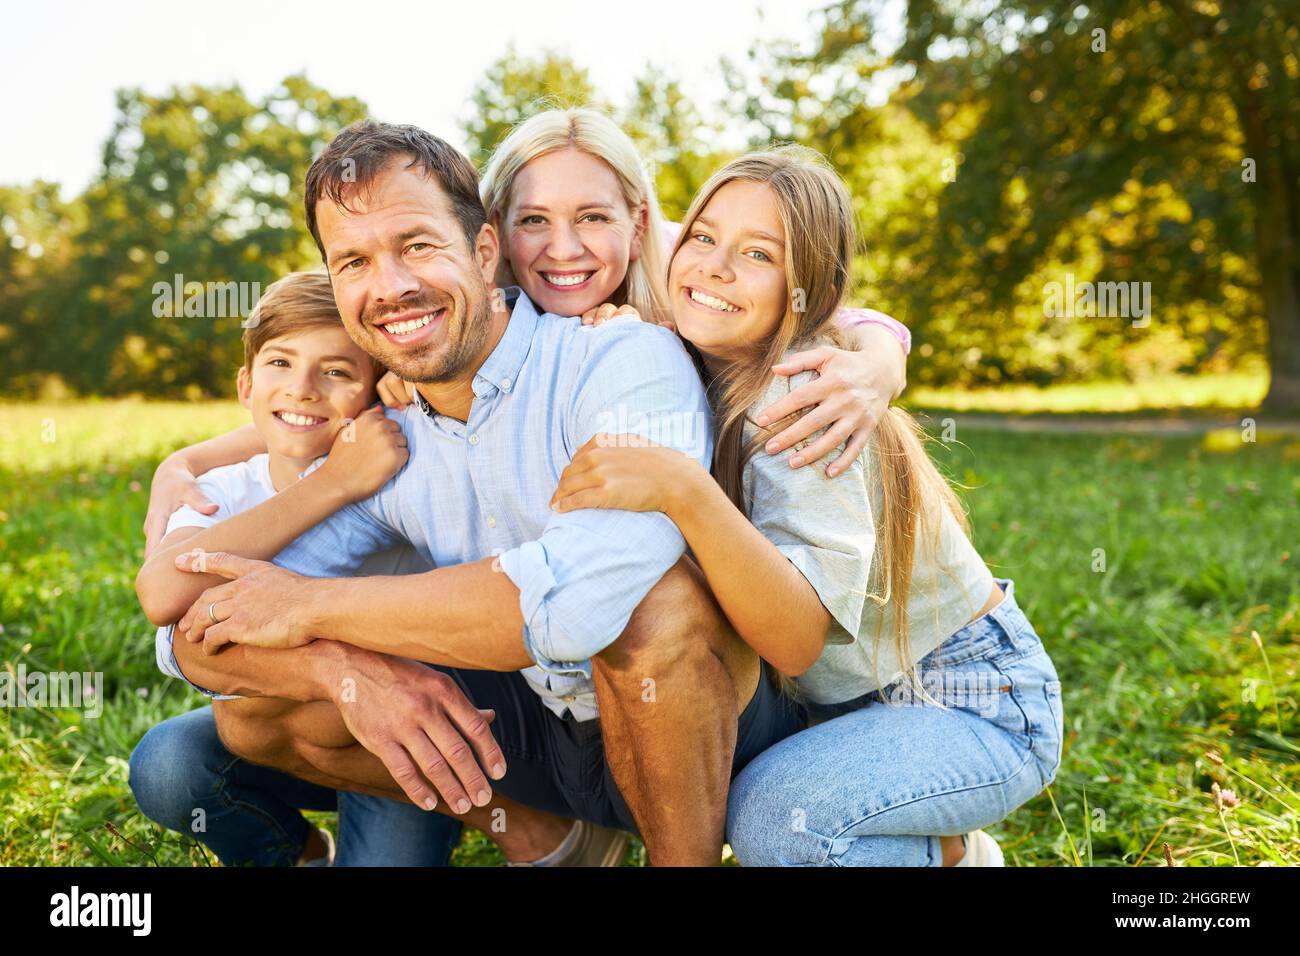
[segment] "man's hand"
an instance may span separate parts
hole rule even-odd
[[[205,654],[211,654],[227,643],[238,643],[269,648],[299,647],[315,639],[306,628],[314,580],[293,573],[269,562],[253,560],[228,553],[195,551],[178,555],[175,562],[178,569],[192,572],[218,574],[231,580],[226,583],[206,589],[183,616],[176,628],[191,642],[203,641]]]
[[[493,794],[484,769],[492,779],[500,779],[506,772],[506,760],[488,725],[496,712],[477,709],[451,677],[416,661],[342,646],[341,662],[330,667],[326,688],[355,739],[382,761],[394,780],[415,804],[431,811],[437,804],[435,790],[454,813],[466,813],[472,806],[486,806]]]

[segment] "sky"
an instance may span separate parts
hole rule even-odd
[[[7,5],[0,76],[7,92],[5,111],[13,138],[0,149],[0,183],[24,183],[40,177],[60,183],[65,199],[82,190],[99,168],[101,147],[113,127],[115,90],[137,86],[157,95],[175,85],[239,83],[250,99],[264,96],[286,76],[300,72],[335,95],[356,95],[383,121],[416,123],[462,146],[459,126],[475,83],[512,42],[518,55],[532,57],[549,48],[588,68],[595,86],[612,102],[623,102],[648,62],[681,80],[689,93],[710,104],[724,91],[718,66],[725,56],[739,62],[754,40],[781,39],[807,43],[815,35],[811,13],[827,0],[661,0],[642,6],[609,0],[471,0],[459,3],[397,0],[321,0],[308,4],[237,0],[215,4],[151,0],[117,3],[44,0]]]

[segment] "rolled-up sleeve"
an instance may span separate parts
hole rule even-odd
[[[604,509],[584,509],[551,515],[541,536],[500,555],[500,566],[519,589],[526,651],[540,668],[559,675],[590,674],[590,658],[610,645],[622,633],[638,604],[685,552],[685,540],[673,522],[662,513]],[[707,399],[697,373],[679,340],[670,331],[629,318],[582,330],[588,352],[578,372],[565,423],[569,457],[597,433],[636,434],[689,455],[707,470],[712,456],[712,424]]]

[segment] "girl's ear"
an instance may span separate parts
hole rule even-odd
[[[643,200],[637,207],[635,218],[635,227],[629,255],[629,263],[637,261],[641,257],[644,243],[649,226],[648,204]]]
[[[245,365],[241,365],[238,370],[236,383],[237,387],[237,393],[240,404],[245,408],[250,408],[251,402],[251,376],[248,369]]]

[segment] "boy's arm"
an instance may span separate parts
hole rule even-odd
[[[270,560],[299,536],[350,503],[372,495],[407,462],[406,441],[397,423],[376,406],[363,413],[348,430],[341,431],[324,465],[257,506],[184,536],[181,529],[174,530],[148,558],[136,578],[136,591],[148,619],[159,627],[176,622],[206,588],[222,582],[217,575],[184,572],[176,566],[176,558],[184,552],[200,551],[190,563],[190,570],[202,572],[205,553],[231,552],[259,560]]]
[[[146,537],[145,554],[149,555],[165,535],[168,519],[177,508],[187,505],[202,514],[213,514],[218,506],[206,498],[196,482],[196,477],[215,468],[244,461],[267,450],[265,441],[252,423],[225,434],[176,451],[166,457],[156,470],[151,485],[149,506],[143,528]]]

